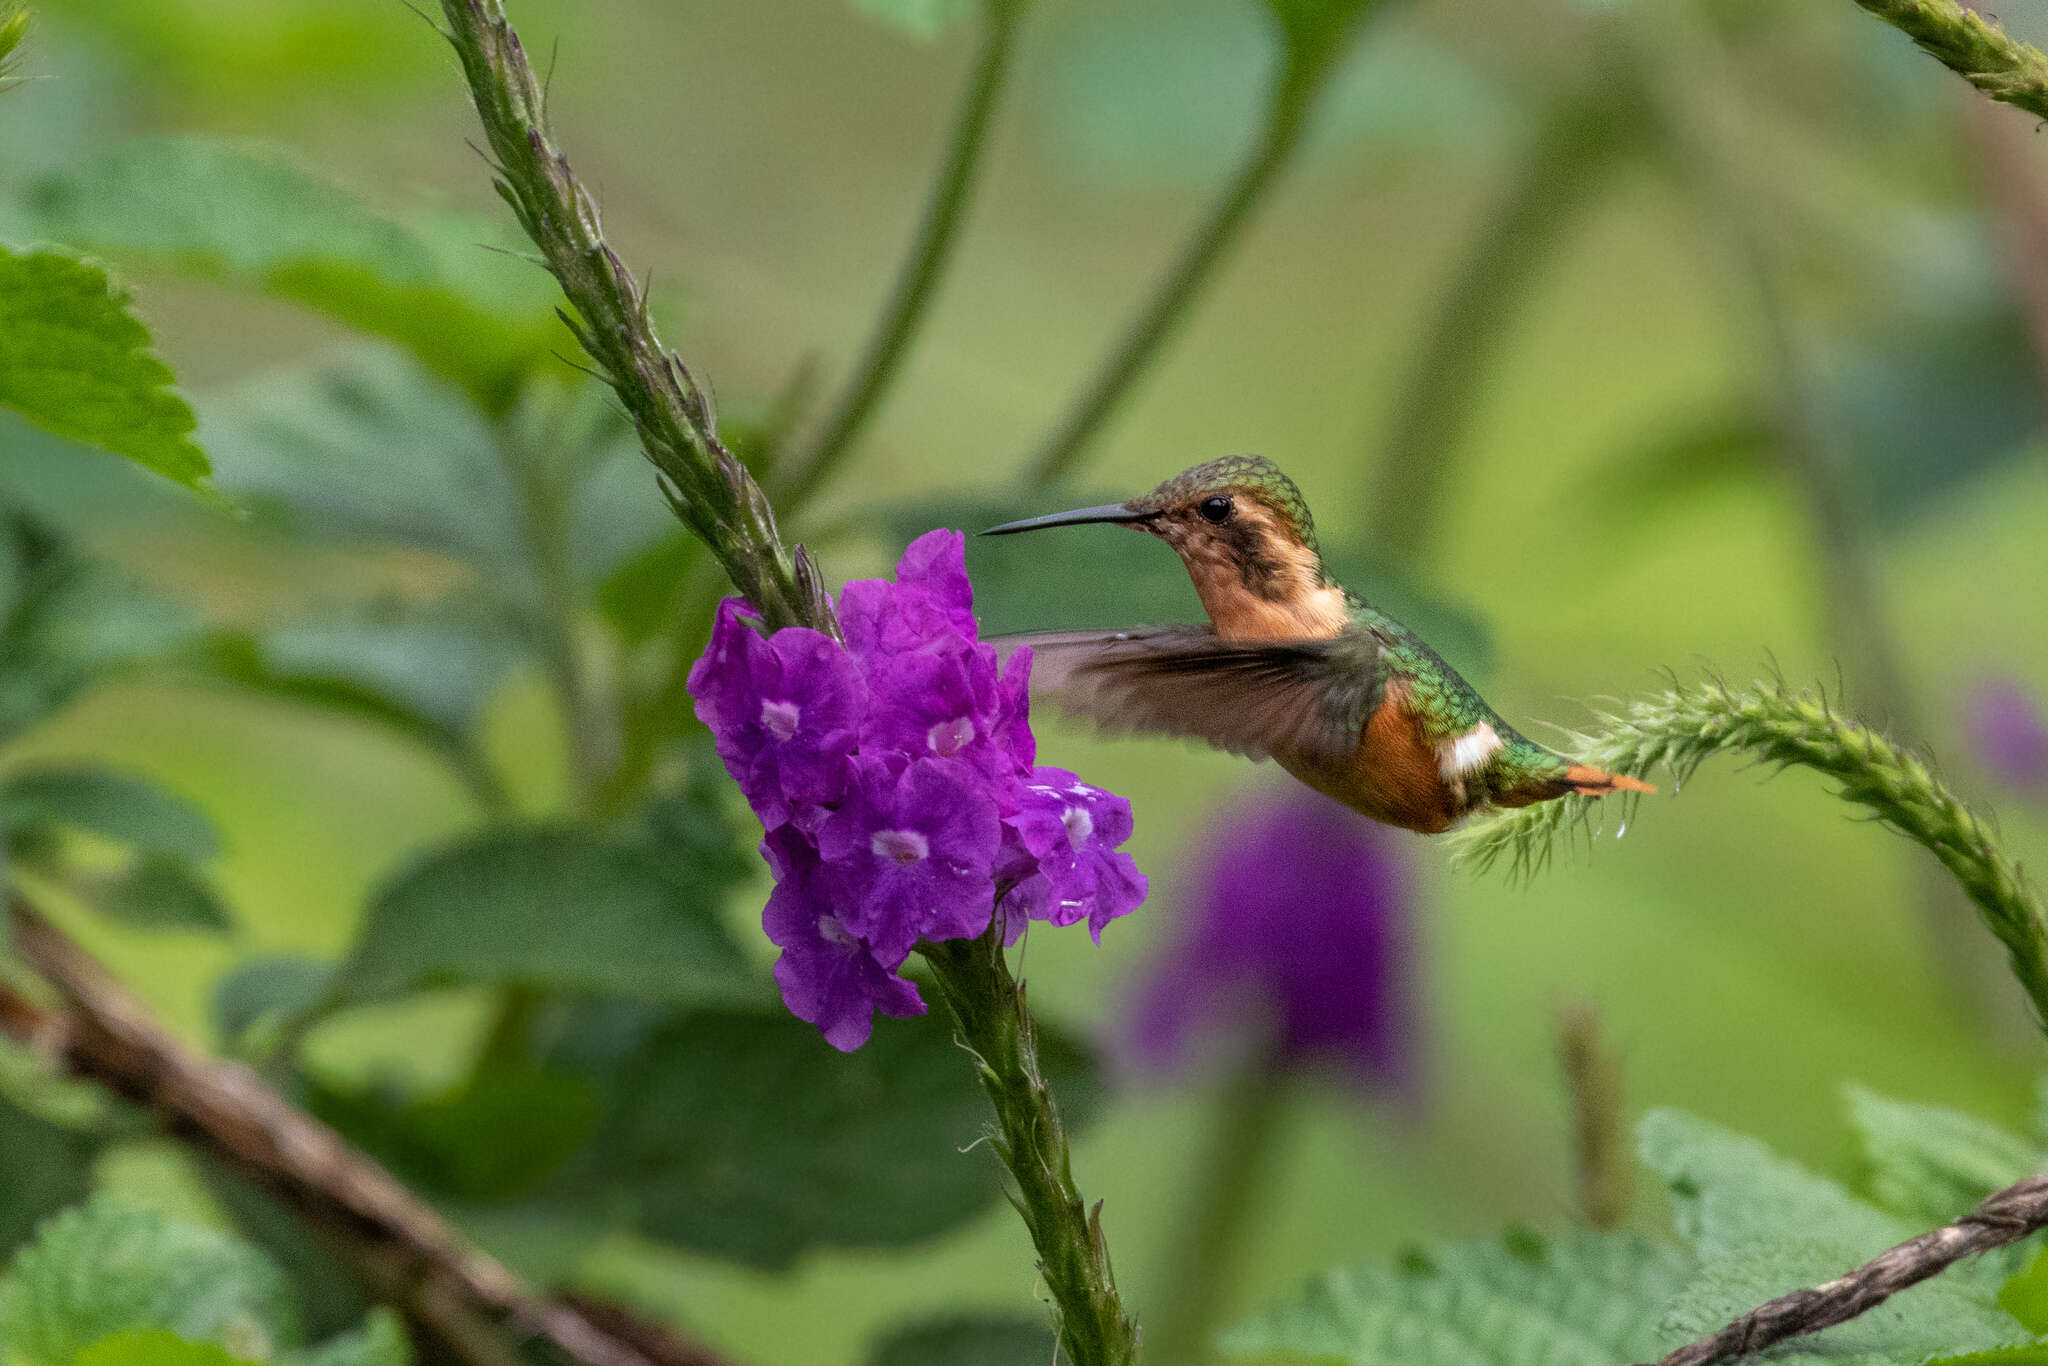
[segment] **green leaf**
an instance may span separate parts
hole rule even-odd
[[[399,1316],[389,1308],[379,1307],[372,1311],[360,1328],[324,1342],[313,1348],[290,1354],[283,1358],[284,1366],[411,1366],[413,1358],[410,1339]]]
[[[1047,1366],[1056,1359],[1056,1340],[1054,1332],[1042,1320],[980,1317],[956,1317],[896,1330],[876,1345],[866,1366]]]
[[[4,1155],[6,1178],[0,1181],[0,1268],[5,1266],[12,1252],[45,1218],[87,1197],[92,1149],[83,1137],[0,1098],[0,1155]]]
[[[568,828],[494,831],[437,850],[401,873],[377,895],[336,985],[353,999],[378,999],[446,985],[514,983],[561,991],[629,996],[656,1002],[693,1003],[760,999],[763,990],[720,924],[706,888],[644,849]]]
[[[618,565],[597,587],[597,607],[629,645],[645,644],[665,626],[675,609],[678,589],[702,554],[702,544],[688,531],[678,529],[649,542],[644,548]]]
[[[53,825],[80,829],[139,849],[196,861],[210,859],[219,853],[218,835],[209,818],[194,804],[145,778],[99,767],[40,767],[17,770],[0,779],[0,838],[38,826]]]
[[[1116,526],[1085,527],[1010,538],[983,538],[975,534],[988,526],[1062,508],[1119,501],[1130,494],[1082,494],[1036,491],[988,497],[922,501],[890,507],[884,514],[894,549],[935,526],[966,530],[966,560],[984,637],[1046,630],[1105,629],[1203,620],[1202,607],[1177,556],[1153,537]],[[1361,549],[1326,545],[1325,562],[1334,577],[1421,635],[1457,669],[1477,684],[1491,672],[1493,644],[1484,619]]]
[[[1925,1366],[2048,1366],[2048,1345],[2034,1344],[1971,1353],[1960,1356],[1946,1356],[1932,1359]]]
[[[359,1095],[319,1089],[311,1098],[313,1112],[371,1153],[408,1184],[452,1200],[481,1204],[513,1201],[533,1193],[590,1138],[599,1120],[600,1097],[592,1080],[561,1071],[526,1067],[487,1067],[451,1091],[418,1099],[374,1089]]]
[[[1875,270],[1867,290],[1875,315],[1864,331],[1834,341],[1819,354],[1813,407],[1828,445],[1878,516],[1897,526],[1923,518],[1943,505],[1944,496],[2035,449],[2034,439],[2042,430],[2040,357],[1991,240],[1974,217],[1958,214],[1943,222],[1917,213],[1891,225],[1903,248]]]
[[[237,924],[209,882],[178,856],[151,852],[139,855],[123,871],[88,891],[94,910],[119,923],[144,930],[196,930],[222,934],[234,930]]]
[[[2010,1278],[1999,1290],[1998,1301],[2001,1307],[2032,1332],[2048,1334],[2048,1248],[2037,1248],[2026,1268]]]
[[[934,39],[947,27],[973,14],[976,8],[976,0],[852,0],[856,8],[924,41]]]
[[[264,1020],[298,1015],[313,1008],[326,996],[336,971],[331,965],[300,956],[278,955],[244,961],[217,982],[212,995],[212,1021],[221,1040],[234,1042]]]
[[[530,643],[506,616],[471,598],[457,597],[426,604],[397,600],[373,601],[354,614],[302,620],[277,628],[261,640],[262,679],[273,690],[310,699],[324,690],[333,695],[350,691],[382,701],[388,708],[422,717],[449,734],[466,734],[507,674],[530,652]]]
[[[129,577],[88,562],[62,535],[40,519],[0,506],[0,562],[12,562],[13,600],[0,625],[0,739],[16,733],[52,714],[95,680],[145,660],[157,658],[190,639],[198,626],[190,609]]]
[[[1685,1282],[1690,1260],[1678,1250],[1631,1235],[1576,1233],[1550,1241],[1522,1232],[1492,1246],[1441,1249],[1412,1255],[1395,1268],[1366,1265],[1335,1271],[1312,1283],[1300,1299],[1230,1330],[1223,1343],[1227,1352],[1286,1351],[1353,1366],[1601,1366],[1658,1357],[1667,1342],[1657,1329],[1661,1308]]]
[[[189,1342],[172,1333],[160,1330],[130,1330],[103,1339],[78,1352],[74,1366],[245,1366],[236,1358],[216,1344]]]
[[[2048,1157],[2038,1147],[1986,1121],[1942,1108],[1893,1100],[1853,1086],[1847,1089],[1851,1118],[1861,1140],[1872,1197],[1920,1226],[1946,1223],[1970,1210],[1987,1196],[2040,1170]]]
[[[654,542],[673,533],[674,520],[629,429],[593,384],[566,390],[539,384],[503,421],[491,422],[458,392],[390,349],[366,344],[321,367],[273,375],[203,403],[203,432],[217,459],[219,486],[255,502],[291,530],[341,542],[412,547],[454,558],[475,571],[475,596],[510,605],[529,621],[542,612],[545,594],[536,570],[536,524],[521,483],[560,520],[565,574],[579,585],[595,584]]]
[[[374,212],[352,193],[283,161],[275,151],[196,139],[141,138],[33,182],[24,199],[38,234],[105,253],[133,265],[244,282],[329,314],[350,327],[392,339],[493,411],[508,407],[520,384],[561,342],[552,285],[543,270],[485,250],[495,230],[482,220],[446,219],[405,227]]]
[[[458,392],[390,349],[365,345],[320,368],[275,374],[204,403],[206,443],[216,452],[219,487],[271,508],[300,532],[342,541],[409,546],[453,557],[480,570],[486,588],[527,604],[538,596],[518,494],[487,422]]]
[[[1643,1161],[1667,1180],[1678,1227],[1700,1256],[1701,1272],[1674,1304],[1665,1326],[1686,1337],[1706,1333],[1778,1295],[1837,1277],[1921,1230],[1912,1223],[1859,1202],[1844,1188],[1778,1157],[1760,1143],[1675,1112],[1658,1110],[1643,1119],[1638,1139]],[[1782,1354],[1782,1363],[1828,1362],[1832,1366],[1888,1366],[1896,1361],[2011,1345],[2021,1337],[2017,1324],[1996,1306],[1990,1290],[1953,1273],[1909,1289],[1878,1308]]]
[[[0,246],[0,402],[53,433],[115,452],[181,483],[196,487],[210,470],[206,455],[190,438],[196,424],[191,409],[171,388],[173,373],[151,353],[148,329],[130,312],[129,299],[97,265],[53,249],[17,251]]]
[[[242,1238],[270,1259],[286,1277],[308,1338],[316,1341],[366,1328],[363,1317],[369,1310],[364,1288],[342,1249],[274,1195],[252,1185],[210,1160],[201,1160],[206,1187]]]
[[[103,1197],[48,1221],[0,1282],[0,1340],[4,1340],[10,1366],[69,1366],[83,1349],[109,1336],[132,1330],[164,1330],[191,1342],[216,1343],[243,1357],[264,1358],[295,1339],[296,1326],[283,1279],[275,1267],[253,1249],[216,1230],[170,1220],[158,1212],[133,1209]]]
[[[352,716],[390,730],[441,755],[479,791],[498,799],[498,776],[470,739],[470,726],[496,692],[498,682],[516,658],[506,632],[492,633],[468,612],[445,617],[441,606],[410,606],[391,612],[388,630],[376,624],[384,609],[349,617],[300,621],[263,638],[244,632],[218,632],[185,655],[186,662],[236,684],[272,696]],[[365,647],[354,653],[342,648],[353,639]],[[463,622],[476,622],[477,631],[463,630]]]
[[[786,1267],[810,1247],[899,1247],[936,1236],[978,1215],[999,1197],[1001,1171],[981,1140],[987,1125],[986,1102],[938,1010],[920,1020],[884,1022],[858,1053],[839,1055],[811,1027],[779,1010],[761,1012],[699,1011],[656,1022],[602,1069],[610,1106],[600,1133],[563,1185],[579,1199],[621,1198],[638,1207],[640,1231],[666,1242],[765,1268]],[[1070,1126],[1085,1123],[1096,1102],[1092,1062],[1081,1048],[1051,1031],[1041,1032],[1041,1056]],[[600,1042],[586,1033],[578,1046],[589,1049]]]

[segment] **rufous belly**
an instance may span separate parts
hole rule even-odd
[[[1374,820],[1425,833],[1441,833],[1466,814],[1458,795],[1441,775],[1437,748],[1426,738],[1419,719],[1407,708],[1407,688],[1398,681],[1389,684],[1382,703],[1364,725],[1358,746],[1349,756],[1335,761],[1306,759],[1297,755],[1275,754],[1276,761],[1301,781]]]

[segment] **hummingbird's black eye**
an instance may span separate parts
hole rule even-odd
[[[1234,509],[1232,500],[1229,496],[1217,495],[1204,499],[1198,506],[1198,511],[1203,518],[1213,524],[1222,524],[1230,518]]]

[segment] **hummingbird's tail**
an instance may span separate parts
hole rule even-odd
[[[1625,791],[1655,794],[1658,788],[1632,776],[1610,773],[1588,765],[1574,764],[1563,774],[1563,781],[1571,791],[1584,795],[1598,796],[1617,791]]]

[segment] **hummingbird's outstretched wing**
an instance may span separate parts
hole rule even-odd
[[[1335,760],[1350,756],[1359,744],[1362,728],[1384,696],[1386,673],[1379,643],[1370,635],[1255,643],[1221,641],[1208,626],[1171,626],[1110,633],[1071,633],[999,638],[993,642],[1004,659],[1025,645],[1032,649],[1031,693],[1067,711],[1086,716],[1111,731],[1148,731],[1203,739],[1225,750],[1257,759],[1276,755]]]

